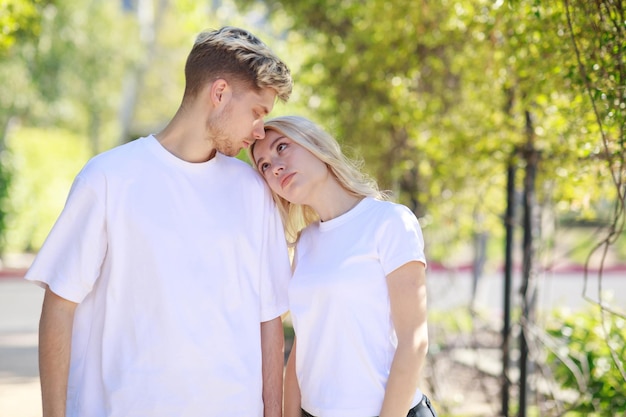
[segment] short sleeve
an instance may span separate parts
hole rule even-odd
[[[392,203],[391,207],[386,213],[377,237],[378,247],[381,264],[386,275],[403,265],[412,261],[418,261],[426,264],[426,260],[424,250],[424,242],[422,230],[416,217],[406,206]]]
[[[269,321],[285,313],[288,309],[287,290],[291,272],[286,240],[282,223],[279,213],[269,192],[264,184],[264,218],[258,219],[264,225],[262,250],[260,254],[261,274],[261,321]]]
[[[71,188],[65,206],[24,278],[43,286],[47,286],[56,294],[68,300],[78,303],[82,301],[91,290],[100,272],[107,246],[105,212],[104,202],[87,179],[80,174],[76,178]]]

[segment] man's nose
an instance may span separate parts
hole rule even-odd
[[[264,125],[264,121],[262,120],[258,120],[254,122],[253,133],[253,138],[257,140],[264,139],[265,135]]]

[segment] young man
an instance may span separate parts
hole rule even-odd
[[[290,271],[282,224],[264,183],[249,166],[233,157],[244,147],[264,138],[264,118],[272,109],[276,98],[287,101],[293,84],[288,68],[257,37],[242,29],[227,27],[200,35],[190,53],[185,68],[186,86],[180,109],[162,132],[130,142],[93,158],[76,177],[64,209],[25,278],[46,287],[40,324],[40,369],[44,417],[166,417],[265,417],[281,415],[283,358],[281,314],[287,309],[285,290]]]

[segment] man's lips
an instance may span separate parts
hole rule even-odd
[[[287,174],[281,179],[280,184],[281,188],[285,188],[286,185],[288,185],[295,173],[290,173],[288,174]]]

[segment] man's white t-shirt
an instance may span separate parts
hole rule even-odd
[[[179,159],[163,148],[152,135],[118,147],[93,158],[75,179],[65,207],[25,278],[48,286],[55,294],[79,304],[75,312],[68,393],[68,417],[184,417],[263,416],[260,332],[260,323],[276,318],[287,310],[286,290],[290,269],[282,224],[263,180],[244,162],[220,154],[206,163],[190,163]]]
[[[289,285],[289,304],[297,340],[296,372],[301,392],[301,407],[313,415],[325,417],[358,417],[379,415],[392,362],[397,346],[397,338],[392,321],[386,276],[399,267],[411,261],[420,261],[426,265],[422,232],[416,217],[407,207],[394,203],[365,198],[352,210],[330,221],[313,223],[302,232],[297,244],[294,274]],[[418,390],[414,394],[413,407],[421,400],[423,394]]]

